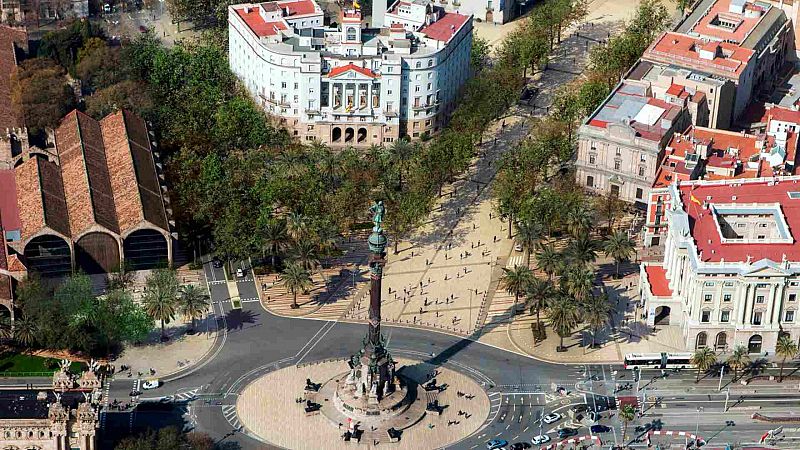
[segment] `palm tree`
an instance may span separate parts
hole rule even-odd
[[[548,280],[552,281],[553,274],[556,273],[561,264],[561,255],[556,251],[552,245],[539,243],[535,255],[537,267],[545,272],[548,276]]]
[[[597,243],[590,238],[588,234],[582,234],[569,242],[567,246],[564,250],[564,254],[567,260],[572,264],[577,264],[586,265],[595,261],[597,257]]]
[[[263,227],[262,234],[263,245],[265,252],[269,254],[271,258],[271,263],[274,270],[277,264],[277,256],[282,252],[287,249],[290,239],[287,230],[287,224],[285,220],[272,219]]]
[[[309,230],[308,217],[300,213],[292,212],[287,218],[287,234],[296,242],[301,241],[307,234]]]
[[[633,406],[629,404],[626,404],[620,409],[619,416],[623,423],[623,445],[626,440],[626,435],[628,426],[630,422],[634,420],[636,412]]]
[[[783,372],[786,360],[788,359],[792,359],[798,354],[798,346],[791,338],[789,334],[781,334],[776,344],[776,355],[782,358],[779,377],[779,382],[782,382]]]
[[[30,347],[36,342],[37,326],[32,320],[23,317],[15,320],[13,326],[13,337],[18,343],[24,347]]]
[[[574,266],[569,266],[561,279],[561,287],[576,300],[580,304],[586,302],[592,293],[595,276],[594,272],[590,269],[579,265]]]
[[[285,267],[282,274],[282,281],[287,290],[291,292],[293,296],[293,303],[291,307],[294,309],[300,308],[296,301],[298,292],[307,292],[313,285],[312,280],[309,272],[302,266],[296,263],[292,263]]]
[[[626,232],[622,231],[615,231],[606,238],[603,249],[606,255],[613,258],[616,266],[615,271],[615,278],[619,278],[619,270],[621,262],[629,260],[635,251],[635,243],[628,236]]]
[[[747,350],[747,348],[742,345],[737,345],[734,349],[733,353],[728,357],[727,362],[728,366],[734,371],[734,381],[737,379],[738,371],[746,366],[750,359]]]
[[[166,269],[157,269],[146,279],[146,288],[142,299],[145,310],[149,316],[156,320],[160,321],[161,327],[161,339],[166,341],[165,324],[170,322],[174,317],[176,313],[179,287],[176,274],[174,270]]]
[[[535,310],[536,318],[536,329],[539,330],[541,325],[540,316],[541,310],[547,307],[553,297],[554,293],[552,283],[548,280],[544,280],[534,277],[532,277],[526,291],[526,297],[527,303],[530,307],[532,315]]]
[[[294,262],[300,264],[305,269],[310,272],[315,270],[320,264],[317,244],[309,240],[303,240],[296,243],[293,249],[292,255]]]
[[[703,347],[696,350],[689,361],[696,366],[698,370],[697,371],[696,383],[698,383],[700,378],[701,373],[707,371],[716,362],[717,358],[716,354],[708,347]]]
[[[542,226],[538,222],[532,221],[525,222],[519,222],[517,225],[517,233],[515,237],[515,242],[521,246],[525,250],[527,259],[527,266],[530,267],[531,254],[537,242],[540,238],[542,234]]]
[[[533,278],[533,274],[529,267],[522,266],[515,266],[513,269],[503,268],[503,274],[500,280],[500,285],[509,293],[515,295],[515,309],[521,295],[525,293]]]
[[[563,341],[564,337],[569,336],[577,325],[579,320],[578,308],[573,300],[567,296],[562,295],[555,298],[553,302],[550,306],[548,315],[552,326],[560,338],[560,343],[557,351],[564,351]]]
[[[596,337],[600,329],[606,326],[611,320],[612,314],[614,310],[610,303],[607,295],[603,294],[598,296],[592,296],[583,308],[583,320],[588,324],[592,334],[592,348],[596,348]]]
[[[208,309],[209,305],[209,298],[204,289],[203,289],[196,285],[191,284],[182,287],[180,291],[180,310],[183,315],[191,319],[191,330],[195,330],[195,320],[202,318]]]
[[[408,162],[414,154],[415,147],[405,138],[395,139],[391,147],[392,160],[393,159],[398,168],[399,179],[398,184],[398,189],[402,191],[403,179],[403,175],[407,168]]]
[[[576,238],[588,233],[595,221],[590,209],[585,205],[581,203],[571,208],[566,215],[566,227],[569,234]]]

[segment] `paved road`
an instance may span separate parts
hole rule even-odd
[[[483,428],[454,448],[482,448],[487,440],[496,437],[511,441],[528,440],[542,432],[556,439],[556,428],[567,425],[578,427],[580,435],[589,434],[585,425],[574,422],[567,413],[572,405],[585,404],[607,411],[615,396],[633,395],[662,398],[658,406],[648,403],[645,415],[629,426],[628,440],[644,435],[646,426],[656,429],[694,432],[696,427],[700,435],[713,443],[730,442],[754,442],[770,425],[750,422],[749,416],[758,406],[765,412],[800,410],[800,397],[795,383],[789,393],[788,386],[755,388],[733,384],[728,413],[723,411],[725,395],[717,393],[717,379],[707,379],[696,385],[694,372],[670,373],[664,379],[658,371],[644,371],[638,393],[629,371],[613,365],[583,366],[545,363],[472,341],[438,333],[384,326],[390,351],[396,356],[422,359],[466,374],[485,386],[491,400],[491,410]],[[172,423],[209,432],[217,439],[236,442],[244,449],[264,448],[264,444],[242,433],[235,412],[236,395],[251,381],[272,370],[294,364],[350,355],[359,345],[365,329],[365,325],[276,317],[263,310],[258,302],[243,303],[241,309],[233,309],[225,283],[213,283],[225,277],[222,271],[206,265],[213,303],[223,331],[214,357],[201,362],[201,366],[140,396],[134,413],[111,411],[103,418],[104,437]],[[622,442],[622,426],[613,410],[604,412],[602,422],[613,430],[600,436],[609,443]],[[111,382],[110,397],[125,399],[136,381],[124,377]],[[789,449],[798,442],[798,430],[787,425],[785,444]],[[238,287],[242,297],[256,291],[252,281],[239,281]],[[552,424],[541,424],[542,415],[557,411],[563,417]],[[563,386],[570,392],[565,397],[554,395],[553,385]],[[157,400],[170,395],[170,403],[162,404]],[[633,386],[627,390],[617,390],[629,382]],[[739,391],[747,393],[739,400]]]

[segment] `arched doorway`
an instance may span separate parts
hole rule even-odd
[[[655,314],[654,325],[668,325],[669,323],[671,309],[667,306],[660,306],[655,309]]]
[[[753,335],[748,342],[748,353],[753,354],[761,353],[762,343],[762,337],[759,335]]]
[[[725,332],[721,332],[716,335],[715,342],[715,350],[718,351],[725,351],[727,348],[727,336]]]
[[[340,127],[334,127],[332,130],[332,140],[333,142],[337,142],[341,140],[342,136],[342,131]]]
[[[59,277],[68,275],[72,272],[71,255],[71,251],[69,246],[65,240],[55,235],[42,235],[32,239],[24,248],[24,253],[29,270],[36,272],[45,277]]]
[[[134,232],[127,236],[123,241],[123,253],[126,266],[132,270],[139,270],[166,267],[168,263],[168,244],[166,238],[160,232],[150,229],[142,229]]]
[[[120,263],[119,246],[117,240],[107,233],[99,232],[91,232],[81,237],[75,244],[75,255],[77,267],[89,274],[109,273],[117,269]]]
[[[708,336],[706,332],[700,332],[696,337],[696,344],[695,348],[698,349],[705,348],[707,345],[707,338]]]
[[[358,129],[357,140],[358,143],[365,143],[367,138],[367,129],[362,127]]]
[[[347,142],[352,142],[354,138],[355,133],[353,128],[349,127],[345,129],[345,137],[344,141]]]

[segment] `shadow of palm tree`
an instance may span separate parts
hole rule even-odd
[[[246,324],[252,324],[256,323],[256,318],[260,315],[250,310],[233,309],[225,315],[225,323],[228,331],[230,332],[243,329]]]

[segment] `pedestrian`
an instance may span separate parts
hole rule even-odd
[[[477,229],[476,228],[476,224],[474,222],[473,224],[473,230]]]
[[[431,282],[431,280],[429,277],[428,279],[428,283],[430,286]]]
[[[429,265],[429,261],[427,258],[425,261],[425,265],[427,266]]]
[[[480,240],[478,240],[477,243],[477,247],[480,247]]]
[[[423,308],[421,307],[420,306],[420,310],[419,314],[422,315],[423,313]]]

